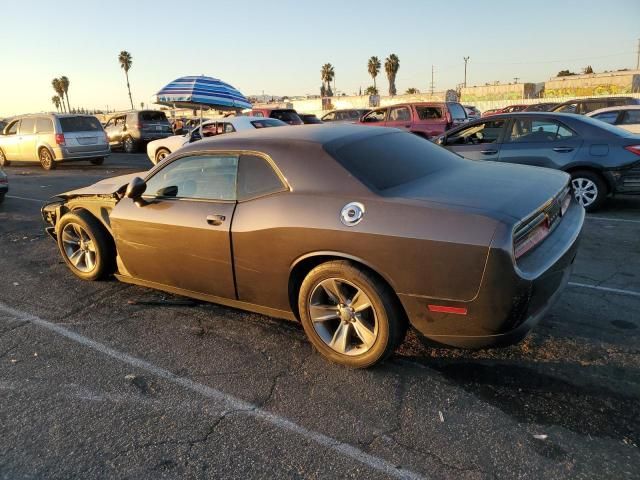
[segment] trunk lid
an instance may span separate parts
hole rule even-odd
[[[506,216],[519,221],[529,216],[554,197],[566,187],[570,179],[569,175],[563,172],[544,168],[492,162],[467,162],[454,168],[440,170],[432,174],[387,191],[385,195],[474,209],[484,214],[497,218]]]

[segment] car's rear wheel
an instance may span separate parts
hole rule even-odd
[[[97,219],[85,212],[79,211],[63,215],[58,226],[58,234],[57,238],[60,251],[65,262],[73,273],[81,279],[93,281],[98,280],[113,272],[114,255],[113,248],[107,233]]]
[[[0,196],[0,204],[3,203],[3,202],[5,198],[5,193],[1,193]]]
[[[95,158],[90,160],[90,163],[97,166],[102,165],[104,162],[104,158]]]
[[[136,150],[136,144],[134,140],[130,137],[129,136],[124,138],[123,143],[123,150],[127,153],[134,153]]]
[[[156,152],[155,157],[156,164],[160,163],[171,153],[168,149],[164,148],[161,148]]]
[[[584,207],[588,211],[592,211],[596,210],[602,205],[606,198],[607,192],[606,185],[601,176],[594,172],[583,170],[585,171],[576,171],[571,173],[573,192],[576,201]]]
[[[43,169],[48,170],[52,170],[56,168],[56,164],[50,151],[46,148],[41,148],[38,155],[40,163]]]
[[[0,167],[10,166],[10,162],[6,157],[3,151],[1,149],[0,152]]]
[[[323,356],[330,360],[350,367],[361,368],[369,367],[383,360],[391,354],[403,340],[406,329],[406,324],[393,294],[386,284],[366,270],[346,261],[331,261],[315,267],[305,278],[300,289],[298,305],[303,326],[310,341]]]

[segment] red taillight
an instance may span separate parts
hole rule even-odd
[[[550,231],[547,218],[545,220],[533,229],[522,238],[518,240],[514,246],[514,253],[516,260],[529,251],[546,238]]]
[[[637,155],[640,155],[640,145],[631,145],[633,146],[629,146],[625,147],[625,149]]]
[[[64,134],[55,134],[55,140],[57,145],[65,145],[65,138]]]
[[[461,307],[456,307],[439,305],[435,305],[429,304],[428,307],[429,311],[433,312],[442,313],[446,313],[462,315],[467,315],[467,308]]]
[[[7,178],[1,177],[0,178],[0,184],[7,184],[8,182]]]

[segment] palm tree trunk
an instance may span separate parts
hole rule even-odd
[[[375,76],[373,77],[374,83],[374,89],[377,90],[376,83],[376,78]]]
[[[64,96],[66,96],[66,100],[67,104],[68,112],[71,113],[71,110],[68,97],[68,92],[65,92]]]
[[[130,90],[130,86],[128,78],[128,73],[129,72],[125,71],[127,85],[129,98],[130,98],[131,109],[133,110],[134,109],[131,92]]]

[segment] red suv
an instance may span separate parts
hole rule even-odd
[[[400,128],[427,138],[435,137],[454,127],[463,124],[468,120],[466,111],[460,103],[454,102],[424,102],[420,103],[399,104],[376,109],[363,116],[360,121],[361,124]]]
[[[249,115],[259,117],[272,118],[280,120],[291,125],[302,125],[303,121],[302,120],[294,109],[278,108],[254,108]]]

